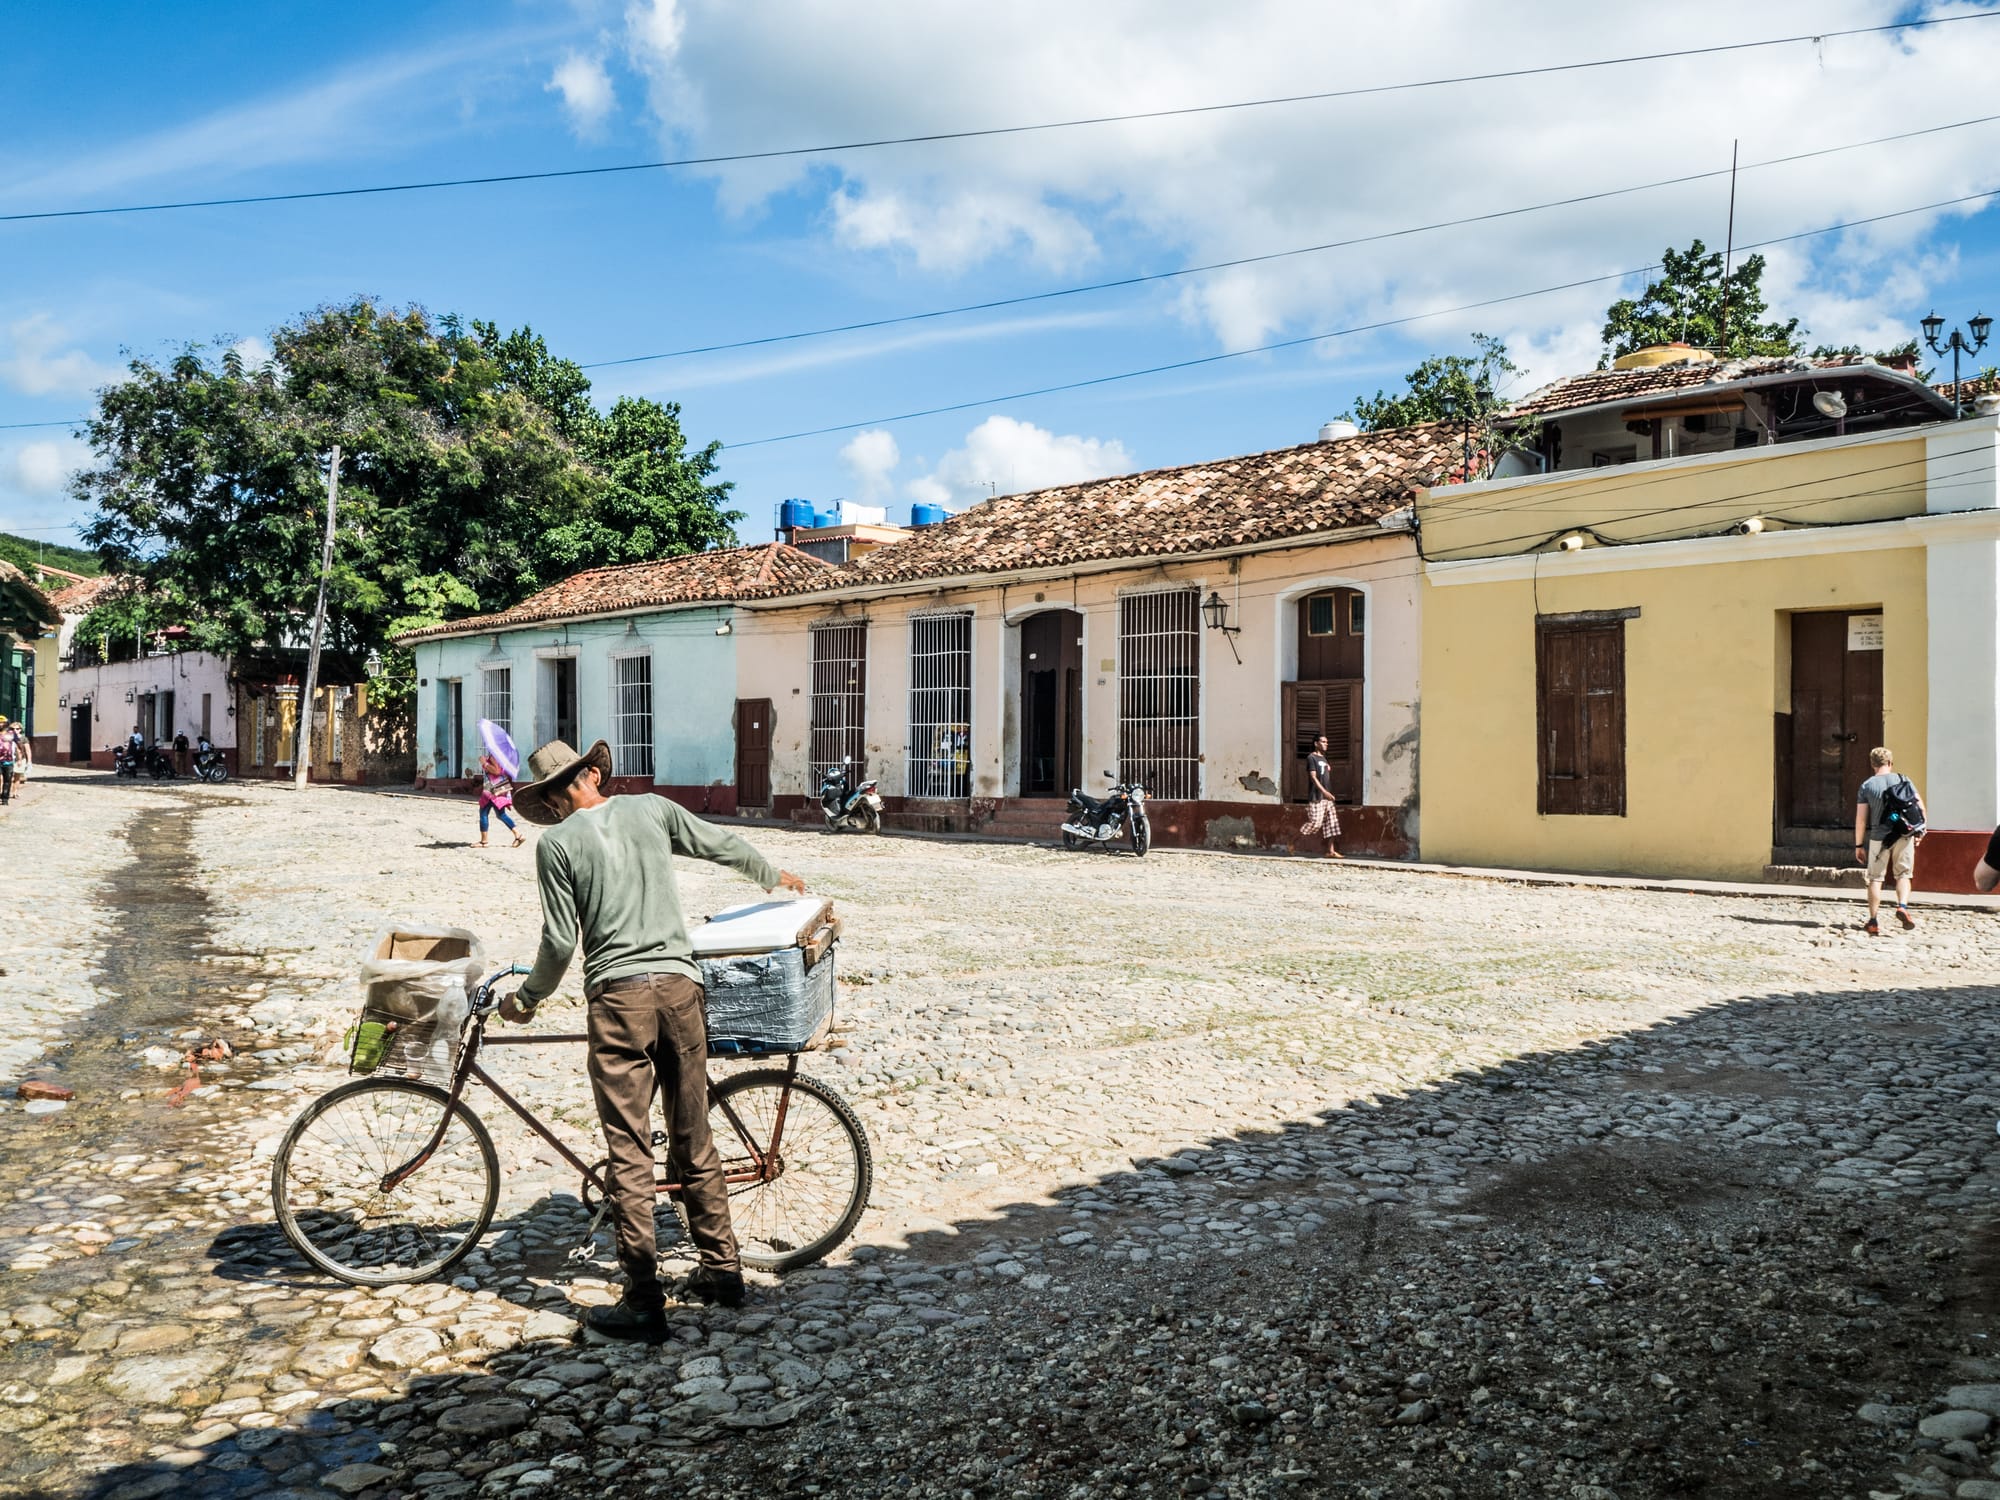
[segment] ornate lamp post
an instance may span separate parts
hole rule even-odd
[[[1965,331],[1955,328],[1942,344],[1939,337],[1944,327],[1944,320],[1934,312],[1921,321],[1925,341],[1933,352],[1942,355],[1948,348],[1953,358],[1953,399],[1955,416],[1963,416],[1963,406],[1960,382],[1960,363],[1962,355],[1978,352],[1988,340],[1993,320],[1982,314],[1970,319],[1967,326],[1972,338],[1967,342]]]

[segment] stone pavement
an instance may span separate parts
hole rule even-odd
[[[145,787],[52,775],[0,832],[14,868],[68,868],[40,848],[49,827],[115,856],[93,912],[23,907],[9,935],[91,980],[101,1004],[40,1070],[79,1088],[69,1109],[12,1117],[0,1151],[0,1494],[475,1495],[593,1484],[602,1494],[1315,1495],[1987,1494],[1996,1270],[1993,916],[1929,911],[1917,933],[1866,940],[1841,903],[1471,881],[1397,869],[1169,853],[1130,857],[750,829],[765,852],[835,898],[847,919],[840,1046],[808,1062],[859,1106],[876,1150],[876,1195],[854,1241],[828,1265],[760,1284],[741,1313],[685,1308],[662,1351],[577,1342],[574,1306],[611,1297],[607,1263],[564,1265],[585,1220],[570,1181],[487,1106],[509,1172],[496,1231],[451,1283],[363,1293],[310,1276],[269,1224],[268,1159],[286,1119],[342,1075],[328,1056],[353,1007],[355,956],[391,914],[460,922],[484,933],[495,964],[531,955],[537,928],[530,850],[479,850],[470,806],[318,789]],[[552,1047],[495,1056],[504,1079],[589,1139],[580,1060]],[[241,1049],[181,1111],[162,1103],[181,1046],[218,1030]],[[695,866],[683,878],[693,911],[755,894],[728,873]],[[574,979],[545,1024],[578,1029]]]

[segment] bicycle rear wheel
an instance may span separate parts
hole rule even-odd
[[[841,1097],[818,1079],[774,1069],[758,1069],[730,1076],[712,1089],[709,1124],[725,1174],[752,1173],[757,1167],[743,1132],[762,1154],[775,1158],[768,1180],[730,1182],[731,1215],[743,1264],[759,1269],[784,1272],[817,1262],[850,1235],[866,1205],[872,1182],[872,1154],[858,1117]]]
[[[316,1266],[343,1281],[377,1287],[420,1280],[442,1273],[471,1250],[489,1225],[497,1203],[499,1178],[496,1152],[485,1127],[461,1100],[454,1104],[438,1147],[413,1174],[386,1193],[382,1179],[417,1156],[436,1133],[450,1100],[444,1089],[412,1080],[361,1079],[330,1090],[296,1119],[281,1142],[273,1165],[272,1195],[278,1222],[292,1244]]]

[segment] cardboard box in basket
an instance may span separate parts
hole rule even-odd
[[[710,1048],[723,1056],[802,1051],[818,1045],[828,1029],[835,997],[833,948],[841,927],[825,898],[793,898],[750,903],[720,912],[692,931],[691,943],[704,975]]]
[[[482,944],[473,932],[459,927],[409,927],[387,929],[379,935],[371,956],[362,963],[361,980],[365,1009],[412,1022],[432,1016],[448,998],[461,999],[473,993],[485,969]]]

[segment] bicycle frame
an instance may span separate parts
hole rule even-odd
[[[384,1194],[394,1190],[423,1166],[440,1146],[469,1078],[479,1081],[581,1175],[587,1188],[595,1188],[602,1199],[610,1198],[610,1184],[480,1066],[478,1058],[485,1045],[505,1046],[588,1043],[587,1034],[528,1034],[486,1038],[487,1012],[473,1016],[458,1066],[454,1071],[447,1102],[435,1132],[414,1157],[384,1175],[379,1188]],[[715,1100],[712,1078],[710,1095],[751,1157],[751,1166],[725,1173],[725,1185],[763,1184],[783,1174],[782,1140],[790,1093],[782,1090],[768,1148],[760,1146],[727,1099]],[[661,1194],[682,1191],[683,1183],[659,1181],[655,1190]],[[798,1074],[798,1054],[788,1054],[787,1079]],[[495,979],[488,979],[479,989],[482,1003]]]

